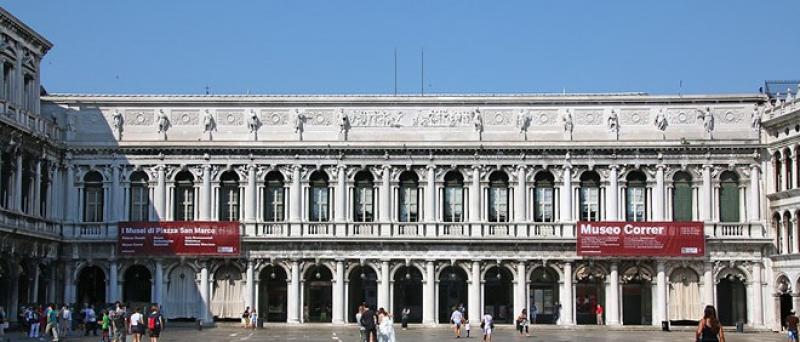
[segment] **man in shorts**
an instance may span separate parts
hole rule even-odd
[[[455,308],[451,314],[451,322],[453,325],[454,333],[456,338],[460,338],[461,336],[461,326],[463,322],[463,313],[457,308]]]
[[[795,314],[792,310],[788,316],[787,315],[786,322],[788,333],[788,342],[798,342],[798,323],[800,323],[800,319]]]

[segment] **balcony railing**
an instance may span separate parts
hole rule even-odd
[[[348,235],[353,236],[379,236],[380,230],[380,225],[373,223],[353,223],[348,226]]]
[[[307,236],[334,236],[334,225],[330,223],[307,223],[303,224],[303,228],[302,235]]]
[[[7,228],[16,229],[20,231],[36,234],[44,234],[53,237],[57,237],[61,235],[61,224],[57,222],[26,214],[4,209],[0,209],[0,225]]]
[[[753,223],[715,223],[712,227],[710,237],[713,238],[721,238],[725,239],[734,238],[763,238],[767,236],[761,224]]]

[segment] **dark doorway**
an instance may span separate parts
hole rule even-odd
[[[733,276],[729,276],[719,280],[717,287],[717,293],[718,313],[721,324],[728,326],[732,326],[739,322],[747,323],[746,314],[746,295],[745,286],[743,281]]]
[[[123,301],[127,303],[140,304],[149,304],[151,301],[151,286],[152,284],[150,271],[144,265],[133,265],[128,268],[124,274],[123,289]]]
[[[350,272],[348,280],[348,299],[349,307],[347,313],[349,322],[355,323],[355,315],[360,304],[365,303],[373,310],[377,310],[377,274],[370,266],[357,266]]]
[[[492,315],[496,323],[511,323],[516,315],[513,311],[513,276],[509,270],[504,267],[497,266],[488,270],[485,275],[484,292],[484,313],[488,313]]]
[[[394,321],[400,323],[402,318],[402,310],[405,308],[410,308],[409,323],[422,323],[422,299],[423,295],[422,290],[422,274],[417,268],[404,266],[396,271],[394,277],[394,296],[393,300],[394,306],[392,311],[394,315]]]
[[[78,278],[77,289],[77,295],[76,300],[80,303],[98,304],[102,303],[106,303],[106,280],[104,272],[97,266],[89,266],[81,270]]]
[[[330,271],[327,267],[314,265],[306,271],[305,278],[305,286],[303,314],[307,322],[331,322],[332,306],[331,308],[332,298],[332,275]]]
[[[439,291],[439,322],[446,324],[450,322],[451,312],[460,306],[468,307],[467,284],[467,276],[464,270],[458,267],[449,266],[440,272]]]
[[[31,286],[33,283],[33,276],[23,264],[17,264],[18,272],[17,280],[18,290],[18,303],[23,304],[31,304]]]
[[[623,325],[650,325],[652,321],[652,309],[651,282],[640,279],[629,281],[622,286],[622,297],[623,311],[622,313]]]
[[[793,310],[792,295],[788,293],[784,293],[779,296],[780,304],[781,326],[786,327],[786,318],[790,313]]]
[[[555,305],[559,298],[559,278],[557,273],[552,269],[548,267],[539,267],[531,273],[531,280],[529,292],[530,297],[529,306],[529,315],[531,320],[537,324],[555,324]],[[534,318],[534,306],[537,312]]]
[[[605,310],[605,291],[604,282],[601,277],[591,275],[578,281],[575,287],[575,294],[576,324],[597,324],[596,314],[595,313],[596,305],[601,304]]]
[[[287,318],[287,276],[285,270],[281,267],[273,266],[269,266],[261,270],[259,277],[258,294],[258,306],[257,311],[260,317],[264,318],[269,322],[286,322]]]
[[[11,272],[9,272],[9,269],[4,260],[0,264],[0,306],[2,306],[6,309],[6,313],[10,312],[10,308],[11,286],[12,285],[8,283],[11,279]],[[1,256],[4,258],[6,256]]]
[[[39,273],[38,284],[37,291],[38,289],[37,297],[39,303],[48,303],[48,298],[47,296],[48,292],[49,276],[50,272],[47,267],[43,264],[39,264],[37,267],[39,268]]]

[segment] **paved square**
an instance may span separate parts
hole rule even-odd
[[[187,325],[170,326],[162,335],[161,342],[184,341],[198,342],[205,341],[247,342],[266,341],[337,341],[358,342],[358,332],[356,326],[331,326],[327,325],[295,326],[279,325],[257,330],[245,330],[232,325],[223,325],[198,331]],[[675,331],[671,332],[622,330],[607,330],[581,327],[573,330],[547,329],[535,329],[532,337],[521,336],[511,327],[502,326],[494,335],[494,341],[598,341],[629,342],[651,341],[655,342],[694,341],[693,333],[689,331]],[[397,341],[430,342],[456,341],[448,327],[413,327],[406,331],[400,330],[398,325],[396,332]],[[740,334],[732,332],[726,335],[729,341],[738,342],[777,342],[786,340],[784,333],[773,333],[769,332]],[[13,341],[35,341],[15,332],[5,336]],[[95,342],[100,338],[93,337],[74,337],[67,341]],[[461,341],[480,341],[480,336],[472,333],[472,337]],[[133,341],[129,336],[128,341]]]

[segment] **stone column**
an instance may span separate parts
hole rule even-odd
[[[335,203],[334,219],[336,223],[336,236],[344,236],[346,233],[347,209],[348,208],[347,201],[347,193],[348,191],[346,183],[346,166],[340,164],[337,168],[337,178],[338,176],[337,185],[335,191],[336,198]]]
[[[156,303],[160,305],[164,305],[163,297],[164,285],[164,269],[162,261],[163,260],[157,259],[155,261],[155,276],[154,278],[155,282],[153,300]]]
[[[210,297],[209,288],[209,273],[207,264],[203,264],[201,269],[200,276],[200,294],[201,300],[198,304],[199,306],[198,311],[199,309],[200,318],[205,322],[211,322],[212,319],[209,314]]]
[[[471,267],[471,282],[468,291],[468,317],[472,317],[475,322],[478,322],[482,316],[480,292],[481,283],[480,274],[481,265],[479,260],[473,260]]]
[[[290,200],[289,221],[292,223],[296,223],[300,222],[301,218],[301,191],[302,193],[301,184],[301,172],[300,174],[301,166],[299,165],[292,165],[292,182],[289,194]]]
[[[74,292],[75,284],[75,280],[73,276],[73,270],[71,261],[64,262],[64,301],[67,303],[75,303]]]
[[[664,174],[665,165],[661,164],[656,166],[656,185],[653,191],[653,221],[663,221],[664,219],[665,188],[664,179],[665,175]]]
[[[780,168],[782,176],[782,184],[781,188],[783,191],[788,190],[791,188],[792,181],[788,175],[789,168],[788,167],[786,161],[787,159],[792,158],[788,155],[785,155],[781,160],[780,164]]]
[[[381,223],[389,223],[391,220],[391,205],[390,201],[391,189],[390,183],[391,177],[391,166],[387,165],[383,165],[382,183],[380,193],[380,215],[379,215]]]
[[[424,220],[427,227],[426,236],[433,237],[435,236],[436,206],[436,201],[437,191],[435,181],[435,165],[427,165],[427,183],[425,191],[425,199]]]
[[[619,187],[618,184],[618,165],[609,165],[608,187],[606,190],[606,220],[611,221],[616,221],[619,219],[618,214],[619,201],[618,196]]]
[[[715,301],[714,298],[715,288],[715,282],[713,276],[713,264],[707,261],[704,265],[703,282],[703,286],[704,300],[706,305],[714,305]]]
[[[762,267],[760,262],[755,262],[752,267],[753,277],[752,283],[753,289],[752,293],[753,295],[753,320],[752,325],[757,327],[763,325],[763,299],[762,276],[761,271]]]
[[[22,153],[18,153],[16,157],[16,167],[14,185],[14,209],[17,211],[22,211],[22,190],[23,164],[23,160]]]
[[[48,303],[56,303],[57,301],[56,295],[57,275],[57,267],[55,261],[51,261],[49,265],[48,278],[49,276],[48,282],[47,297],[46,299]]]
[[[252,223],[256,221],[256,212],[257,198],[256,179],[257,175],[256,171],[256,167],[253,165],[247,165],[248,175],[247,186],[245,189],[245,222]]]
[[[345,279],[344,274],[345,268],[343,259],[337,259],[336,264],[333,287],[332,318],[332,324],[345,324],[345,317],[346,309],[344,303],[344,299],[345,295],[344,286]]]
[[[435,297],[435,274],[434,263],[431,259],[426,262],[426,281],[423,287],[423,324],[430,325],[436,325],[436,320],[434,311]]]
[[[200,204],[198,212],[199,212],[199,221],[207,221],[211,220],[212,204],[212,193],[213,195],[211,184],[211,165],[202,165],[202,185],[199,192],[199,200]]]
[[[32,216],[42,216],[40,211],[41,197],[40,199],[41,187],[42,174],[41,165],[41,159],[37,159],[35,166],[35,178],[33,186],[33,193],[30,197],[32,201],[31,212]]]
[[[666,266],[664,261],[657,261],[656,290],[656,299],[657,313],[654,317],[655,323],[662,321],[668,320],[667,286],[666,271]]]
[[[110,221],[114,222],[118,222],[122,218],[121,211],[123,207],[122,199],[120,191],[120,165],[116,162],[111,165],[112,175],[112,182],[110,191],[111,199],[109,202],[111,206],[110,209]]]
[[[118,264],[116,259],[111,259],[109,266],[109,302],[115,302],[121,299],[118,290],[119,290],[118,269]]]
[[[564,262],[564,275],[562,292],[563,294],[562,310],[559,325],[574,325],[573,320],[574,298],[573,292],[572,269],[572,262]]]
[[[610,272],[608,280],[609,281],[608,296],[606,299],[606,325],[620,325],[619,316],[620,311],[619,302],[620,304],[619,295],[620,288],[619,281],[618,263],[613,261],[610,265]]]
[[[300,270],[298,261],[292,259],[291,264],[290,281],[288,285],[287,294],[287,323],[292,324],[300,324]]]
[[[157,183],[155,191],[155,198],[154,200],[155,204],[156,220],[161,221],[165,220],[167,216],[166,205],[167,207],[166,198],[167,194],[166,183],[166,165],[157,165]]]
[[[562,183],[562,187],[560,192],[561,202],[560,215],[561,213],[561,222],[573,222],[572,211],[572,195],[571,172],[571,164],[567,164],[563,166]]]
[[[386,308],[388,310],[390,310],[390,279],[389,280],[390,268],[389,270],[390,265],[388,260],[383,260],[381,263],[380,273],[381,271],[381,277],[378,290],[378,306]]]
[[[479,223],[480,219],[481,206],[480,175],[480,166],[473,166],[472,171],[472,180],[471,184],[469,188],[469,197],[470,205],[469,220],[471,224],[475,224]]]
[[[798,146],[791,149],[792,159],[791,167],[792,171],[792,180],[789,182],[792,184],[792,188],[796,188],[800,187],[800,174],[798,174],[798,158],[800,154],[798,150]]]
[[[34,265],[33,283],[32,286],[33,288],[30,295],[29,295],[31,302],[35,303],[39,303],[39,279],[41,275],[40,268],[37,261]]]
[[[74,170],[71,165],[67,164],[66,167],[66,183],[65,187],[66,197],[66,208],[65,219],[70,223],[76,223],[77,207],[77,189],[74,184]]]
[[[521,312],[522,309],[527,308],[526,291],[527,284],[526,273],[526,266],[524,261],[519,261],[517,265],[517,271],[516,284],[514,294],[514,310],[513,312],[517,313]]]
[[[700,205],[701,210],[700,213],[701,214],[700,218],[704,223],[708,223],[712,218],[712,214],[713,210],[712,205],[712,198],[713,194],[712,189],[711,171],[712,165],[703,165],[702,180],[702,197]]]
[[[255,308],[255,303],[254,296],[255,292],[254,269],[254,265],[252,260],[247,260],[246,279],[246,295],[245,293],[246,306],[249,306],[251,308]]]
[[[520,223],[524,223],[526,220],[526,198],[527,194],[526,183],[526,168],[523,164],[517,167],[517,185],[515,193],[515,222]]]
[[[750,189],[750,197],[749,204],[750,208],[749,212],[751,221],[760,221],[760,206],[761,202],[760,193],[760,177],[759,172],[760,170],[758,164],[751,164]]]

